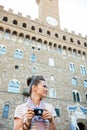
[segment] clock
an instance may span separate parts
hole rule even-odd
[[[49,16],[46,17],[46,22],[52,26],[57,26],[58,24],[57,20],[53,17]]]

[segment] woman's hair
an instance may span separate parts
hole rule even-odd
[[[38,76],[34,76],[27,78],[27,86],[29,86],[29,95],[31,95],[32,91],[32,85],[33,85],[37,86],[40,82],[41,81],[45,81],[44,77],[40,75],[36,75]]]

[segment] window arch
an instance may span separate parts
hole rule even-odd
[[[11,34],[11,30],[10,29],[6,29],[4,35],[4,39],[5,39],[9,40],[11,35],[10,32]]]
[[[4,45],[0,45],[0,54],[4,55],[5,53],[6,55],[6,46]]]
[[[3,21],[7,22],[8,20],[8,19],[5,15],[3,18]]]
[[[14,57],[19,59],[23,59],[23,51],[20,49],[16,49],[14,53]]]
[[[74,90],[72,93],[73,99],[73,101],[78,102],[80,102],[80,93],[78,91]]]
[[[83,83],[85,88],[87,88],[87,80],[84,80]]]
[[[12,92],[19,93],[20,89],[20,82],[18,80],[14,79],[13,79],[9,81],[8,88],[8,92]]]
[[[72,85],[76,86],[77,84],[77,79],[76,78],[72,78]]]
[[[8,118],[9,110],[9,105],[7,104],[5,104],[3,110],[2,118],[3,117],[4,118]]]
[[[71,39],[70,37],[70,42],[74,43],[72,42],[74,42],[72,37]]]
[[[63,36],[63,40],[66,40],[66,36]]]
[[[81,74],[86,75],[86,68],[82,65],[81,64],[80,69]]]
[[[35,26],[33,26],[32,25],[31,30],[35,30]]]
[[[32,62],[36,62],[37,61],[36,56],[35,54],[31,54],[30,57],[30,61]]]
[[[13,20],[13,24],[16,25],[18,24],[17,20]]]
[[[42,28],[39,28],[39,32],[42,33]]]
[[[24,24],[23,22],[22,27],[26,28],[27,26],[25,22]]]
[[[74,63],[70,63],[69,66],[70,71],[74,72],[75,71],[75,67]]]

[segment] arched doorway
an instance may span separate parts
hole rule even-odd
[[[82,123],[78,123],[79,129],[82,130],[86,130],[85,127],[86,126]]]

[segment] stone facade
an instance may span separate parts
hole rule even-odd
[[[46,101],[53,104],[55,108],[59,110],[58,116],[56,120],[57,124],[57,130],[70,130],[70,125],[71,111],[77,116],[77,122],[80,130],[87,130],[87,36],[84,37],[80,34],[77,35],[73,32],[69,33],[67,29],[63,30],[60,29],[60,25],[58,28],[51,26],[47,24],[43,24],[43,22],[38,19],[34,20],[31,20],[30,16],[23,17],[21,13],[14,14],[12,9],[9,9],[9,11],[4,10],[4,6],[0,6],[0,63],[0,130],[13,130],[13,124],[14,112],[17,105],[25,102],[26,98],[22,93],[25,87],[26,89],[26,78],[30,76],[39,74],[44,76],[46,80],[49,91]],[[9,106],[9,111],[5,110],[5,105]]]

